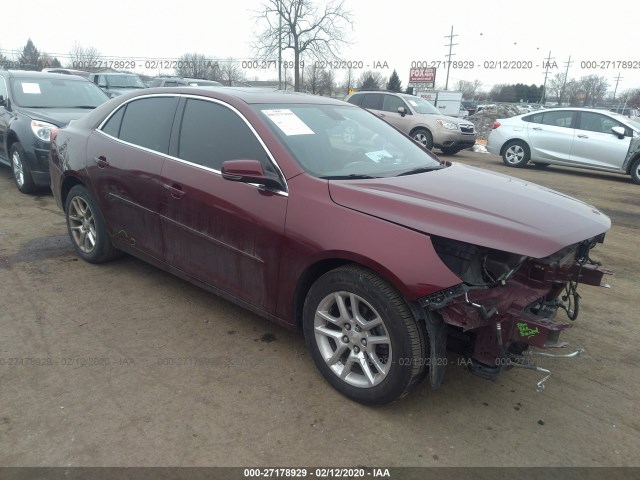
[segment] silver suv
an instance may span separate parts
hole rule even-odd
[[[360,91],[349,95],[344,99],[350,103],[357,105],[370,111],[410,136],[430,150],[434,147],[439,148],[444,154],[454,154],[461,150],[469,148],[475,144],[476,134],[473,123],[456,118],[443,115],[438,109],[426,100],[412,95],[392,92],[376,91]]]

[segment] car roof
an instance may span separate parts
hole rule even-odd
[[[272,103],[276,104],[281,103],[287,103],[291,104],[302,103],[323,104],[352,105],[340,100],[309,94],[279,90],[261,89],[253,87],[229,87],[221,88],[218,86],[192,86],[188,87],[149,88],[143,91],[135,92],[128,94],[126,98],[149,95],[156,93],[161,94],[179,93],[191,95],[195,94],[223,100],[230,97],[241,100],[249,104]]]
[[[62,79],[71,80],[86,81],[86,79],[81,76],[77,75],[71,75],[63,73],[53,73],[36,71],[22,70],[0,70],[0,74],[8,74],[7,76],[11,78],[41,78]]]

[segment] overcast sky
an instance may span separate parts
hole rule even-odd
[[[543,60],[550,53],[559,68],[550,70],[550,76],[563,70],[571,54],[570,79],[590,74],[604,75],[613,90],[616,75],[622,76],[617,92],[640,87],[640,56],[637,45],[640,7],[633,2],[599,3],[596,10],[586,2],[551,0],[519,1],[473,1],[429,2],[422,0],[396,0],[380,2],[361,0],[344,0],[354,17],[354,24],[346,27],[351,43],[342,48],[341,57],[348,61],[363,62],[365,69],[374,67],[374,62],[386,63],[390,69],[380,71],[387,77],[395,67],[406,86],[412,61],[446,61],[448,34],[454,26],[453,60],[474,62],[474,68],[450,70],[449,89],[458,79],[471,80],[480,79],[486,91],[495,83],[511,83],[542,84],[544,80]],[[185,52],[197,52],[213,57],[249,60],[255,58],[251,43],[258,25],[254,17],[262,0],[235,0],[228,2],[172,2],[117,0],[99,3],[76,0],[58,0],[52,3],[37,0],[30,2],[12,2],[11,21],[4,21],[0,33],[0,51],[6,55],[21,50],[30,36],[38,49],[63,60],[76,42],[86,47],[95,47],[101,54],[114,58],[177,58]],[[499,61],[520,62],[522,68],[530,61],[533,68],[500,69]],[[277,69],[259,72],[259,79],[277,78]],[[446,69],[438,69],[436,83],[445,85]],[[593,69],[581,68],[583,62],[596,62]],[[337,70],[336,78],[342,80],[346,70]],[[146,74],[143,59],[136,70]],[[609,68],[600,69],[600,62],[609,62]],[[617,62],[628,61],[626,69]],[[256,76],[247,71],[247,79]]]

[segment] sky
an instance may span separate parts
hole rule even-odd
[[[588,2],[549,0],[525,1],[520,2],[496,0],[485,2],[458,0],[454,2],[427,2],[423,0],[397,0],[389,1],[343,0],[353,16],[353,24],[344,26],[349,43],[340,48],[340,59],[363,66],[356,74],[373,69],[388,77],[395,68],[406,87],[411,66],[431,66],[447,60],[449,35],[453,26],[453,59],[463,68],[450,68],[449,89],[453,89],[457,80],[480,80],[486,92],[495,84],[508,83],[543,84],[545,74],[544,59],[551,53],[549,77],[564,71],[570,55],[569,79],[594,74],[605,76],[612,91],[619,75],[618,92],[640,87],[640,54],[637,47],[637,36],[640,7],[633,2],[621,3],[618,7],[600,3],[593,9]],[[19,53],[30,37],[38,49],[66,61],[65,57],[76,43],[85,47],[94,47],[103,55],[113,59],[135,59],[137,72],[151,74],[173,72],[146,68],[153,59],[176,59],[186,52],[197,52],[212,58],[233,57],[244,62],[257,59],[251,44],[262,26],[256,16],[263,0],[234,0],[230,2],[162,2],[111,0],[106,4],[75,0],[59,0],[55,2],[33,1],[12,3],[12,22],[4,22],[0,31],[0,52],[7,56]],[[262,70],[244,69],[248,79],[277,79],[277,68]],[[442,63],[436,71],[436,85],[445,86],[446,69]],[[346,70],[336,68],[335,75],[339,82],[345,77]],[[325,5],[325,0],[310,0],[317,5]]]

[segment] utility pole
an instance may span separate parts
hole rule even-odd
[[[564,63],[566,63],[565,77],[564,78],[563,83],[560,94],[558,100],[558,106],[562,106],[562,99],[564,95],[565,90],[568,77],[568,71],[570,66],[572,62],[571,60],[571,56],[570,54],[568,61]]]
[[[282,1],[278,0],[278,12],[279,22],[278,37],[279,41],[278,50],[278,86],[279,90],[282,89],[282,41],[281,37],[282,31],[282,9],[281,2]]]
[[[614,102],[616,96],[618,85],[620,81],[623,77],[619,76],[621,75],[619,73],[618,75],[615,79],[616,82],[614,91],[613,96],[612,102]]]
[[[459,44],[454,44],[453,41],[454,37],[455,37],[459,36],[453,34],[453,27],[452,25],[450,35],[446,36],[445,37],[445,38],[449,38],[449,43],[444,45],[449,47],[449,52],[447,56],[448,57],[447,68],[446,82],[445,86],[445,90],[448,90],[449,72],[450,72],[451,60],[452,55],[456,55],[452,53],[452,47]]]
[[[551,52],[550,50],[548,57],[546,58],[545,69],[545,73],[543,89],[541,99],[541,103],[543,106],[545,102],[546,90],[546,85],[549,69],[550,64],[550,60],[555,59],[555,57],[551,58]]]

